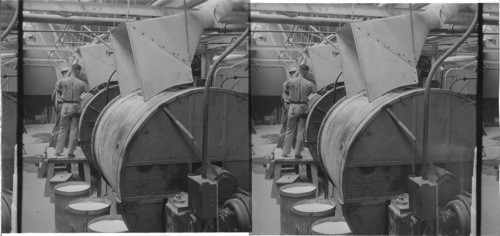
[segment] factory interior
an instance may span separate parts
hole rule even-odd
[[[500,235],[500,219],[499,34],[499,3],[354,3],[247,0],[7,0],[0,3],[1,33],[2,233],[64,233],[225,232],[266,235]]]

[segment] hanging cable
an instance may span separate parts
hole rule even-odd
[[[412,45],[413,53],[414,57],[416,56],[415,46],[414,37],[414,28],[412,5],[410,2],[409,6],[410,10],[410,15],[411,31],[411,35]],[[413,59],[417,60],[417,58],[416,58]]]
[[[2,33],[0,39],[0,41],[3,41],[13,28],[15,24],[17,21],[19,9],[16,9],[14,13],[14,15],[10,23],[6,29]]]
[[[233,51],[248,35],[250,31],[250,28],[247,28],[239,38],[229,47],[226,50],[210,67],[205,83],[204,96],[203,121],[202,132],[202,178],[207,178],[207,172],[208,164],[207,151],[208,143],[207,145],[208,137],[208,131],[209,97],[209,92],[215,70],[215,69],[223,59]]]
[[[478,12],[477,10],[472,22],[468,29],[462,37],[447,51],[440,57],[432,67],[428,75],[426,80],[424,96],[423,127],[423,154],[422,175],[422,179],[425,180],[427,179],[427,173],[428,153],[428,142],[429,120],[429,111],[430,89],[431,81],[437,69],[447,57],[453,53],[467,38],[472,32],[475,27],[478,20]],[[477,30],[482,30],[481,28]]]
[[[187,48],[187,52],[190,58],[191,53],[190,55],[190,51],[189,44],[190,46],[188,27],[188,22],[187,11],[186,0],[182,0],[184,1],[184,13],[185,27],[186,39],[187,43],[186,44]]]

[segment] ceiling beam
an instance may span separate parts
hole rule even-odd
[[[24,1],[24,5],[23,9],[26,11],[49,12],[60,12],[78,14],[113,15],[149,17],[158,17],[175,13],[183,13],[183,9],[173,8],[164,8],[142,5],[112,4],[85,2],[63,1]],[[18,3],[10,2],[7,4],[11,7]],[[194,9],[188,9],[191,11]]]
[[[122,23],[127,22],[127,20],[122,18],[115,18],[93,17],[82,17],[78,16],[66,17],[55,15],[49,15],[35,14],[27,13],[23,15],[23,22],[44,23],[69,24],[86,25],[114,26],[116,26]]]
[[[263,23],[286,24],[308,25],[325,26],[332,26],[333,24],[357,22],[357,20],[353,21],[349,19],[335,18],[308,17],[296,16],[298,17],[290,17],[282,15],[278,15],[262,14],[251,13],[250,21],[253,23]]]
[[[358,5],[354,5],[349,3],[343,4],[306,4],[304,3],[300,4],[292,3],[288,4],[276,3],[250,3],[250,10],[254,12],[289,12],[320,15],[340,15],[372,17],[386,17],[404,14],[409,14],[409,9],[397,8],[387,8],[374,6]],[[422,10],[413,10],[414,13]]]
[[[41,51],[72,51],[68,48],[63,46],[55,46],[37,45],[24,45],[23,48],[24,51],[34,50]],[[74,51],[77,49],[75,48],[71,49]]]

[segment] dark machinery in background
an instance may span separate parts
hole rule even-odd
[[[91,154],[91,146],[92,132],[94,128],[96,122],[99,116],[104,108],[111,100],[120,95],[119,86],[116,80],[108,83],[104,83],[92,89],[82,97],[81,108],[81,114],[78,126],[79,128],[78,137],[78,141],[82,150],[89,161],[94,168],[97,167],[95,163],[94,159]]]

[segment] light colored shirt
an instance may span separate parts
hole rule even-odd
[[[80,96],[85,92],[89,91],[88,85],[84,82],[77,78],[72,76],[73,77],[66,77],[56,82],[56,90],[61,93],[60,94],[60,98],[62,102],[80,102],[81,100]]]
[[[313,93],[316,93],[316,89],[315,85],[311,82],[302,77],[298,76],[284,82],[283,87],[285,94],[288,94],[287,99],[292,103],[307,103],[308,101],[308,96]]]

